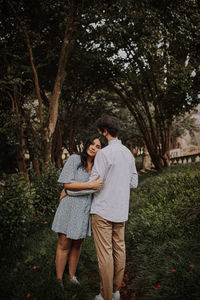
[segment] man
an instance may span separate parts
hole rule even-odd
[[[125,223],[128,219],[130,188],[136,188],[138,184],[138,176],[135,165],[134,157],[127,147],[125,147],[117,137],[119,129],[119,121],[115,118],[111,116],[105,116],[98,120],[96,124],[99,133],[103,134],[108,139],[108,146],[104,148],[97,153],[91,175],[90,180],[99,176],[104,183],[102,189],[98,192],[94,193],[91,209],[92,219],[92,229],[97,255],[100,277],[100,294],[95,297],[95,300],[120,300],[120,289],[124,274],[126,254],[125,253],[125,244],[124,235]]]

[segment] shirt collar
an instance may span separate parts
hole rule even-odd
[[[115,144],[116,143],[121,144],[122,143],[121,140],[115,139],[117,140],[112,140],[108,142],[109,146],[111,144]]]

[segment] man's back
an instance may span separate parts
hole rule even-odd
[[[91,177],[92,178],[100,174],[100,177],[104,182],[102,189],[98,192],[94,194],[91,210],[91,214],[95,214],[99,215],[107,220],[114,222],[125,222],[128,218],[129,203],[130,191],[130,187],[137,188],[138,177],[133,156],[129,149],[123,145],[122,145],[120,140],[116,139],[116,140],[109,141],[109,145],[97,153],[94,165],[92,172]]]

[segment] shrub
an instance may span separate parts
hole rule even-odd
[[[199,164],[189,166],[188,165],[182,173],[183,167],[171,168],[156,176],[150,177],[143,181],[139,187],[134,193],[134,201],[131,203],[129,220],[127,224],[127,243],[129,266],[131,271],[132,289],[136,294],[138,299],[195,299],[200,293],[200,288],[198,284],[200,273],[199,241],[200,225],[200,174],[198,171]]]
[[[57,182],[60,171],[52,165],[43,170],[40,177],[33,176],[30,185],[25,181],[23,174],[14,174],[10,176],[3,175],[0,187],[0,225],[1,229],[0,240],[3,241],[11,242],[15,241],[17,243],[21,240],[26,237],[31,227],[34,228],[33,224],[39,220],[41,221],[49,216],[52,216],[58,205],[58,199],[62,187]]]
[[[16,243],[22,238],[26,236],[30,227],[30,224],[33,213],[33,200],[35,196],[34,189],[24,180],[24,176],[21,174],[15,174],[8,177],[4,174],[0,186],[0,227],[1,229],[0,240],[7,241],[15,241]]]
[[[35,215],[39,217],[45,216],[43,217],[52,216],[53,213],[54,214],[56,209],[58,205],[58,201],[59,197],[62,187],[63,186],[59,185],[57,181],[61,170],[57,169],[53,164],[44,169],[39,177],[34,176],[32,179],[32,183],[34,187],[36,194],[34,201]]]

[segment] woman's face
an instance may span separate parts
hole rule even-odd
[[[101,149],[101,144],[99,139],[97,138],[93,140],[92,145],[91,143],[87,150],[87,154],[91,157],[95,157],[96,153]]]

